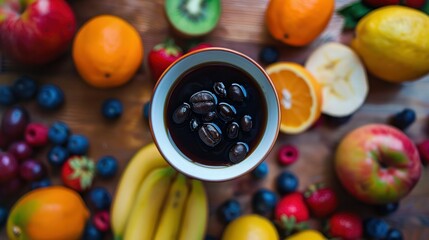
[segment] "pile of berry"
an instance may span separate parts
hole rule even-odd
[[[16,198],[31,190],[38,188],[52,186],[51,176],[59,175],[62,180],[62,184],[81,193],[93,214],[87,224],[83,239],[100,240],[110,229],[110,217],[109,213],[112,197],[108,190],[102,187],[93,187],[92,183],[95,177],[109,179],[115,176],[118,168],[118,161],[113,156],[103,156],[96,162],[87,157],[90,143],[86,136],[79,134],[74,134],[66,123],[57,121],[49,125],[39,122],[32,121],[30,114],[25,108],[18,104],[35,98],[39,107],[45,111],[52,111],[62,107],[65,99],[63,91],[57,86],[52,84],[46,84],[39,87],[36,81],[28,77],[21,77],[9,85],[0,85],[0,103],[4,108],[0,124],[0,228],[4,228],[8,215],[8,209]],[[108,119],[118,118],[122,112],[122,105],[117,99],[107,99],[101,107],[102,114]],[[76,178],[68,177],[77,172],[81,174]],[[46,151],[47,155],[43,156]]]
[[[350,240],[366,238],[364,239],[403,240],[402,234],[398,229],[391,226],[381,217],[397,211],[399,203],[392,203],[384,205],[376,206],[374,210],[377,216],[363,219],[358,214],[348,211],[339,211],[338,208],[339,201],[336,193],[332,188],[321,183],[311,185],[303,192],[298,192],[299,180],[291,171],[283,170],[275,179],[275,192],[265,188],[258,189],[253,195],[251,199],[251,207],[253,212],[268,218],[274,222],[283,238],[292,233],[309,227],[308,222],[311,217],[325,220],[324,233],[330,238]],[[223,223],[227,224],[242,215],[244,211],[243,207],[237,199],[231,198],[222,203],[218,209],[218,217]],[[299,156],[299,152],[297,148],[291,145],[285,145],[278,150],[277,158],[279,166],[288,166],[296,161]],[[262,162],[257,168],[252,171],[252,177],[258,180],[264,179],[268,175],[269,169],[267,162]],[[208,235],[206,239],[216,239]]]

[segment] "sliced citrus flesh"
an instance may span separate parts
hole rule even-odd
[[[280,62],[269,65],[266,70],[273,83],[279,98],[281,113],[281,122],[280,131],[289,134],[295,134],[300,133],[308,129],[320,117],[322,102],[322,90],[320,85],[312,75],[302,66],[298,64],[287,62]]]

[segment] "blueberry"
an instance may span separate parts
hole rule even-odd
[[[83,233],[82,240],[99,240],[103,239],[103,235],[101,231],[98,230],[92,222],[93,221],[88,221],[86,225]]]
[[[385,239],[389,230],[389,225],[385,220],[378,218],[369,218],[364,221],[364,232],[365,236],[371,239]]]
[[[352,119],[353,115],[351,113],[351,115],[339,117],[331,116],[327,115],[323,115],[323,119],[326,124],[332,127],[338,127],[347,123]]]
[[[398,113],[394,115],[391,119],[391,124],[396,127],[402,130],[404,130],[410,126],[416,119],[416,114],[414,110],[407,108],[405,108],[405,109]]]
[[[375,209],[378,214],[383,215],[387,215],[392,213],[396,211],[399,207],[399,203],[397,202],[393,203],[389,203],[381,205],[379,205],[375,206]]]
[[[57,86],[53,84],[45,84],[40,88],[38,93],[37,96],[37,102],[41,108],[48,110],[52,110],[56,109],[61,106],[64,102],[64,94],[62,90]]]
[[[123,110],[123,106],[120,100],[112,98],[105,100],[102,105],[102,113],[105,118],[110,119],[114,119],[119,118],[122,114]]]
[[[0,229],[5,225],[8,217],[8,210],[5,208],[1,206],[0,207]]]
[[[101,187],[93,187],[88,193],[87,199],[88,205],[92,208],[96,210],[108,210],[110,207],[112,201],[112,197],[110,193],[105,188]]]
[[[149,101],[145,103],[143,107],[143,116],[147,121],[149,118],[149,117],[151,102]]]
[[[24,100],[28,100],[32,99],[35,95],[37,91],[37,82],[31,78],[30,78],[26,76],[22,76],[14,81],[12,88],[15,95],[18,99]]]
[[[60,167],[66,162],[69,157],[69,153],[67,149],[65,147],[59,146],[53,146],[48,153],[47,159],[50,164],[55,167]]]
[[[102,177],[105,178],[109,178],[115,176],[116,173],[118,168],[118,162],[115,157],[109,156],[105,156],[101,158],[100,158],[97,163],[96,166],[97,174]]]
[[[265,162],[263,162],[257,166],[252,172],[252,176],[257,179],[261,179],[265,178],[268,174],[269,170],[268,164]]]
[[[66,143],[70,134],[70,130],[67,124],[66,123],[57,121],[58,122],[54,122],[49,129],[48,134],[48,139],[53,143],[58,145],[62,145]]]
[[[68,150],[71,155],[83,155],[87,153],[89,146],[89,142],[87,138],[87,137],[78,134],[74,134],[70,136],[68,140],[67,147]]]
[[[267,46],[263,48],[262,48],[259,54],[259,59],[262,63],[267,64],[271,64],[278,61],[280,54],[277,48],[276,48],[272,46]]]
[[[6,106],[14,104],[16,102],[16,98],[14,94],[11,86],[4,85],[0,85],[0,105],[2,105]]]
[[[399,232],[399,230],[395,228],[391,228],[388,232],[386,237],[385,240],[401,240],[403,239],[403,235],[402,234],[400,230]]]
[[[287,171],[283,171],[280,175],[277,176],[276,181],[276,190],[282,195],[296,191],[297,188],[299,183],[298,178],[292,173]]]
[[[52,184],[51,180],[49,178],[45,178],[38,181],[34,182],[31,183],[31,189],[33,190],[38,188],[42,188],[51,186]]]
[[[239,217],[242,213],[241,205],[240,204],[237,200],[231,199],[230,199],[221,204],[221,205],[218,210],[219,210],[219,216],[221,220],[225,223],[228,223]]]
[[[265,189],[260,189],[253,195],[252,200],[252,208],[255,213],[262,215],[266,217],[270,218],[274,210],[277,203],[277,197],[275,193],[269,190]]]

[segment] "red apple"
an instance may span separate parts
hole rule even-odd
[[[417,149],[413,142],[401,131],[388,125],[380,124],[369,124],[356,129],[351,132],[342,139],[337,149],[335,159],[335,169],[340,181],[348,192],[361,201],[371,204],[383,204],[393,202],[397,202],[411,191],[419,179],[421,174],[421,163]]]
[[[2,0],[0,10],[0,50],[13,59],[22,63],[32,65],[37,65],[44,64],[55,59],[68,48],[76,30],[76,21],[73,13],[68,3],[63,0]]]

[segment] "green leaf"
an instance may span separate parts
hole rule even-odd
[[[366,15],[373,10],[373,9],[358,1],[358,2],[353,3],[342,8],[337,11],[340,15],[344,17],[345,21],[344,29],[350,29],[355,28],[360,19]]]
[[[421,10],[427,14],[429,14],[429,1],[426,1],[426,3],[422,8]]]

